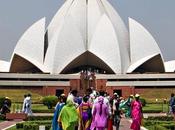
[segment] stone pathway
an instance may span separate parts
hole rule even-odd
[[[12,121],[4,121],[0,123],[0,130],[5,130],[11,127],[12,126],[17,125],[15,124],[23,121],[21,120],[14,120]]]
[[[11,121],[5,121],[0,123],[0,130],[5,130],[12,126],[13,126],[17,123],[22,122],[22,120],[15,120]],[[120,128],[120,130],[130,130],[131,120],[132,119],[128,119],[124,117],[121,119]],[[158,113],[154,113],[150,114],[145,114],[143,115],[147,117],[148,116],[165,116],[166,114],[165,113],[161,113],[157,114]],[[32,116],[39,116],[50,115],[54,115],[51,113],[36,113]],[[148,130],[146,128],[142,127],[141,130]],[[115,130],[115,127],[112,128]]]
[[[131,130],[130,127],[132,121],[130,120],[132,119],[128,119],[124,117],[121,119],[120,128],[118,129],[123,130]],[[148,130],[146,128],[142,127],[141,126],[141,130]],[[115,130],[115,127],[112,128]]]
[[[14,120],[12,121],[5,121],[0,123],[0,130],[5,130],[13,126],[17,123],[22,122],[22,120]],[[120,130],[130,130],[131,120],[124,118],[122,118],[120,125]],[[147,130],[144,128],[140,129],[143,130]],[[115,130],[115,127],[112,128]]]

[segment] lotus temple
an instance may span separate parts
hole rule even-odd
[[[15,88],[28,89],[46,95],[51,94],[58,95],[63,92],[67,93],[72,89],[77,89],[80,93],[89,87],[92,87],[99,90],[104,90],[111,94],[114,92],[118,92],[121,96],[124,96],[138,92],[144,91],[144,89],[159,88],[175,88],[175,61],[164,62],[163,56],[155,40],[148,30],[135,20],[131,18],[128,18],[129,27],[127,28],[120,16],[117,12],[107,0],[66,0],[65,2],[55,15],[48,26],[46,28],[46,18],[42,18],[28,28],[18,41],[11,57],[10,62],[0,60],[0,89],[7,88],[11,89]]]

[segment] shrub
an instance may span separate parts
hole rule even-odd
[[[20,129],[24,127],[24,123],[17,123],[16,125],[16,129]]]
[[[143,113],[161,113],[163,111],[161,110],[143,110]]]
[[[41,110],[36,109],[32,109],[32,112],[35,113],[54,113],[54,109]]]
[[[173,117],[171,116],[161,116],[153,117],[155,116],[150,116],[146,119],[148,120],[159,121],[172,121],[173,119]]]
[[[38,130],[39,129],[39,125],[34,123],[35,124],[24,124],[24,128],[23,126],[24,130]]]
[[[146,106],[146,100],[144,98],[140,98],[140,100],[142,104],[142,106]]]
[[[41,121],[41,119],[43,123],[44,122],[46,121],[47,123],[47,120],[52,120],[53,116],[29,116],[28,119],[28,121]],[[43,122],[43,120],[44,120],[44,121]]]
[[[154,128],[154,130],[168,130],[166,128],[160,125],[155,125]]]
[[[48,96],[44,97],[42,101],[44,102],[42,103],[48,107],[48,109],[52,109],[52,107],[56,105],[58,101],[58,97],[56,96]]]
[[[5,120],[5,116],[0,114],[0,120]]]
[[[16,125],[16,129],[33,130],[38,130],[40,125],[44,125],[46,130],[50,130],[51,126],[51,120],[46,120],[48,121],[29,121],[21,123],[17,123]]]
[[[175,126],[173,119],[172,121],[161,121],[156,119],[154,120],[144,120],[144,126],[150,130],[174,130]]]
[[[169,130],[175,130],[175,124],[173,123],[169,123],[171,124],[164,124],[160,125],[168,129]]]

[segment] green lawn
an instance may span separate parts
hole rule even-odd
[[[32,104],[32,109],[35,110],[47,110],[48,109],[47,106],[46,106],[42,104]]]
[[[168,112],[168,104],[145,104],[147,105],[143,107],[143,112]],[[32,104],[32,110],[39,112],[40,111],[47,111],[48,109],[48,107],[42,104]],[[15,108],[20,108],[21,109],[22,108],[22,104],[20,103],[21,104],[17,103],[19,104],[15,103],[17,104],[12,104],[11,110],[13,110],[15,106]],[[52,109],[49,111],[54,111]]]
[[[159,112],[157,113],[164,112],[168,112],[168,104],[145,104],[147,105],[143,107],[143,112],[150,113],[148,112],[153,113],[155,112],[155,113]],[[48,109],[48,107],[42,104],[32,104],[32,110],[35,112],[40,113],[41,110],[41,114],[43,112],[47,112],[45,113],[50,112],[48,113],[53,112],[54,107],[53,109]],[[15,109],[20,109],[21,111],[22,107],[22,103],[16,103],[14,104],[13,102],[11,109],[11,111],[14,111],[14,109],[17,110]]]
[[[35,113],[52,113],[55,111],[53,109],[55,108],[51,109],[48,109],[48,107],[42,104],[32,104],[32,111]],[[19,110],[22,110],[22,103],[12,103],[11,110],[11,112],[15,112]]]
[[[153,113],[156,112],[154,113],[159,112],[166,112],[167,113],[169,108],[168,105],[169,104],[145,104],[147,105],[143,107],[143,112],[149,112],[147,113],[151,112]]]
[[[42,96],[36,93],[34,93],[28,90],[20,89],[1,89],[0,93],[0,97],[9,97],[12,101],[13,102],[23,102],[23,99],[25,94],[29,94],[29,92],[32,96],[32,102],[40,102],[42,98]]]
[[[151,90],[149,89],[143,89],[145,90],[140,89],[137,93],[139,93],[141,97],[142,98],[147,99],[145,100],[149,103],[157,103],[155,102],[163,103],[165,98],[167,102],[170,98],[171,92],[172,94],[175,90],[174,88],[168,88],[164,87],[166,88],[152,88]],[[157,98],[157,102],[156,100]]]

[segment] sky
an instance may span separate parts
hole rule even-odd
[[[150,32],[157,42],[159,46],[165,61],[175,60],[175,12],[175,0],[108,0],[113,6],[117,11],[121,17],[124,21],[128,28],[128,16],[134,19],[140,23]],[[55,14],[60,7],[64,2],[66,0],[0,0],[0,60],[4,60],[9,61],[10,59],[16,44],[25,31],[34,23],[40,19],[46,16],[46,25],[48,25]]]

